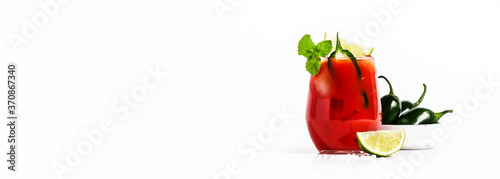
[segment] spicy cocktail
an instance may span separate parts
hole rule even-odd
[[[312,140],[319,152],[330,150],[359,150],[360,148],[357,142],[356,132],[373,131],[378,130],[381,124],[381,112],[380,108],[376,82],[376,71],[373,58],[369,54],[364,56],[355,58],[343,57],[331,58],[327,57],[322,59],[320,65],[320,69],[316,76],[311,76],[309,84],[309,90],[306,113],[306,119],[309,132]]]

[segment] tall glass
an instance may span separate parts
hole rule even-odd
[[[359,70],[349,58],[332,58],[329,66],[327,58],[322,60],[319,73],[315,76],[311,76],[310,80],[306,114],[306,119],[310,135],[313,142],[320,153],[326,153],[333,150],[361,150],[357,142],[356,132],[373,131],[378,130],[381,124],[381,113],[376,81],[376,71],[373,57],[368,56],[366,57],[357,57],[356,60]]]

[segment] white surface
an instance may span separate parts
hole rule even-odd
[[[402,149],[431,149],[435,148],[438,141],[444,140],[444,129],[438,124],[432,124],[428,125],[381,125],[380,130],[399,130],[404,129],[405,133],[405,140]]]
[[[465,1],[341,1],[231,1],[230,10],[220,19],[213,7],[213,2],[229,3],[225,0],[191,1],[123,1],[71,0],[60,6],[59,11],[24,44],[15,52],[7,38],[10,33],[22,33],[23,18],[30,19],[44,10],[37,4],[48,0],[0,1],[0,56],[3,72],[7,61],[15,61],[20,65],[19,112],[19,170],[14,173],[0,167],[0,178],[57,178],[51,165],[55,162],[64,163],[72,148],[87,140],[84,133],[99,128],[100,123],[108,117],[113,123],[113,131],[104,135],[101,142],[92,147],[92,151],[68,172],[64,174],[64,178],[210,178],[209,173],[236,167],[234,161],[240,164],[241,171],[230,178],[319,178],[372,176],[382,179],[385,172],[396,171],[406,162],[398,160],[420,151],[402,151],[389,158],[373,163],[361,163],[315,162],[316,152],[307,132],[304,116],[309,77],[304,68],[305,58],[297,55],[297,43],[304,34],[310,33],[316,43],[322,39],[323,33],[340,31],[341,36],[351,38],[367,26],[379,24],[380,32],[369,37],[375,48],[373,53],[379,74],[387,76],[391,81],[397,95],[402,99],[415,100],[420,96],[422,82],[428,85],[427,96],[421,105],[437,111],[452,108],[456,113],[442,118],[443,125],[447,125],[445,138],[425,159],[403,178],[483,178],[496,175],[497,165],[482,165],[500,159],[492,150],[500,147],[497,143],[500,120],[498,114],[500,94],[498,64],[499,35],[500,29],[495,20],[500,14],[500,2],[491,0]],[[121,98],[141,89],[144,80],[149,74],[146,68],[157,68],[169,74],[136,105],[127,115],[112,109],[117,104],[123,106]],[[273,110],[281,111],[285,106],[293,117],[278,131],[269,123],[279,117]],[[389,6],[399,2],[398,11],[380,24],[373,15],[390,10]],[[380,95],[388,93],[387,85],[380,85]],[[0,150],[7,150],[7,142],[0,142]],[[494,82],[487,85],[479,79],[489,78]],[[255,139],[259,142],[258,148],[249,144]],[[6,126],[0,128],[0,134],[7,134]],[[5,109],[5,102],[0,102],[0,108]],[[5,94],[5,88],[0,88],[1,94]]]

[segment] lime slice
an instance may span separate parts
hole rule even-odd
[[[361,132],[357,132],[357,136],[358,142],[361,148],[366,152],[380,156],[388,156],[393,154],[401,149],[404,143],[405,137],[405,132],[402,128],[401,130],[383,130],[377,131]]]
[[[373,47],[368,47],[354,42],[346,39],[340,38],[340,40],[342,47],[344,50],[348,50],[356,57],[361,57],[369,55],[371,55],[371,53],[373,49]],[[325,36],[325,40],[330,40],[335,43],[337,39],[335,33],[326,33]],[[332,53],[336,48],[336,44],[334,43],[333,44]]]

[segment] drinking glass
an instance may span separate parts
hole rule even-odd
[[[357,57],[355,61],[347,57],[331,58],[329,62],[327,58],[322,59],[320,70],[316,76],[311,76],[309,86],[306,114],[306,120],[311,139],[320,153],[328,153],[329,151],[346,150],[360,150],[355,132],[374,131],[378,130],[381,124],[381,117],[380,102],[378,97],[376,77],[376,71],[373,57],[369,56]],[[356,62],[357,68],[354,62]]]

